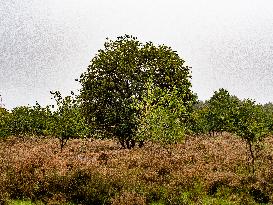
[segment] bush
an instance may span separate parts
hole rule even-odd
[[[6,114],[6,115],[2,120],[5,124],[6,135],[15,135],[19,136],[34,135],[39,136],[43,135],[44,136],[49,134],[50,122],[52,115],[52,114],[50,109],[49,106],[45,107],[46,108],[41,107],[37,102],[36,105],[32,107],[28,106],[21,106],[14,108],[11,112]]]

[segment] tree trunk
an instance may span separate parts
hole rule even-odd
[[[136,143],[134,139],[119,139],[120,144],[121,144],[124,149],[130,149],[135,147],[135,143]]]
[[[253,147],[251,142],[249,141],[247,141],[247,142],[249,149],[251,158],[251,162],[252,174],[256,173],[255,172],[255,157]]]
[[[66,144],[69,138],[67,137],[60,137],[59,140],[60,140],[60,144],[61,152],[63,151],[63,148]]]
[[[144,140],[140,140],[139,143],[138,147],[139,145],[139,148],[142,148],[144,145]]]

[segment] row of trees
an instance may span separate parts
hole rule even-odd
[[[233,133],[245,140],[249,148],[252,166],[254,169],[255,159],[255,145],[261,142],[265,136],[272,134],[273,130],[273,104],[260,105],[249,99],[241,100],[235,96],[230,95],[228,91],[224,89],[217,90],[210,99],[204,102],[200,101],[194,104],[193,109],[187,117],[187,121],[182,121],[180,113],[186,113],[185,108],[181,106],[175,92],[170,92],[153,88],[153,84],[149,83],[147,94],[143,99],[141,103],[136,100],[132,102],[131,107],[136,110],[140,111],[139,116],[136,120],[136,124],[137,128],[130,137],[141,144],[142,146],[145,140],[149,140],[167,143],[174,143],[183,140],[186,135],[208,135],[212,136],[226,132]],[[116,137],[112,135],[107,136],[103,135],[95,134],[95,129],[88,124],[82,112],[81,103],[78,98],[72,95],[63,98],[59,92],[51,92],[56,102],[57,107],[51,106],[41,107],[38,103],[34,106],[21,106],[15,108],[10,112],[3,108],[0,108],[0,136],[5,137],[10,135],[21,136],[27,136],[31,135],[38,136],[54,136],[58,138],[62,149],[70,138],[96,137],[103,138]],[[123,146],[128,148],[132,148],[133,144],[126,144],[127,137],[125,134],[123,140],[121,135],[118,138]],[[154,102],[155,96],[161,96],[158,100],[156,104]]]
[[[58,138],[60,142],[61,150],[66,143],[68,139],[73,138],[86,137],[89,133],[88,126],[85,122],[85,118],[81,114],[79,101],[74,95],[70,96],[62,97],[59,91],[54,92],[50,92],[55,100],[57,106],[51,105],[44,107],[40,106],[37,102],[35,106],[20,106],[13,109],[10,112],[4,108],[0,108],[0,137],[6,137],[11,135],[18,136],[54,136]]]
[[[226,89],[220,89],[214,92],[214,94],[208,101],[196,103],[194,111],[192,115],[194,123],[191,131],[195,134],[199,135],[202,134],[206,134],[212,136],[216,134],[220,134],[226,132],[232,133],[242,138],[247,143],[249,150],[253,171],[254,173],[255,155],[255,147],[263,142],[264,137],[271,135],[273,132],[273,104],[269,103],[264,105],[256,104],[255,101],[248,99],[241,100],[235,96],[231,95]]]

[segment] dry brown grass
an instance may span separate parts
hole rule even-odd
[[[181,193],[194,188],[198,182],[203,192],[209,195],[213,195],[221,185],[238,191],[246,189],[253,192],[260,191],[272,201],[273,171],[273,138],[266,139],[264,149],[258,152],[257,159],[257,170],[255,176],[248,175],[248,155],[245,143],[241,140],[228,134],[222,136],[210,137],[189,137],[184,143],[165,146],[153,143],[147,143],[144,148],[137,148],[130,150],[123,149],[113,140],[84,140],[76,139],[70,141],[61,153],[57,140],[48,138],[40,139],[35,138],[21,139],[15,137],[0,141],[0,196],[3,202],[8,198],[28,198],[34,200],[40,200],[49,204],[63,204],[68,201],[74,201],[74,203],[90,204],[95,202],[86,201],[86,197],[94,197],[92,194],[102,198],[106,196],[105,203],[120,204],[143,204],[168,198],[169,204],[182,203],[176,200]],[[239,198],[231,194],[228,199],[235,202],[241,203],[244,197]],[[195,195],[194,202],[201,203]],[[79,185],[79,189],[74,188]]]

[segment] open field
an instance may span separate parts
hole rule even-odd
[[[186,143],[164,146],[152,143],[146,143],[144,148],[122,149],[114,140],[70,140],[64,150],[60,152],[58,140],[48,138],[19,138],[13,137],[0,141],[0,204],[11,204],[11,199],[30,200],[39,204],[250,204],[273,203],[273,138],[266,138],[263,149],[257,150],[256,171],[254,176],[249,170],[249,153],[244,141],[228,134],[222,136],[210,137],[204,136],[187,138]]]

